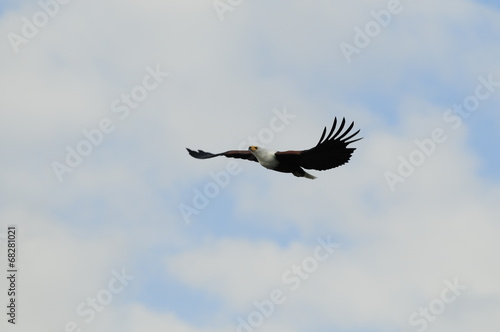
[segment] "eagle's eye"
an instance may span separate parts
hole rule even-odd
[[[255,146],[251,146],[250,145],[249,150],[254,151],[255,151],[259,148]]]

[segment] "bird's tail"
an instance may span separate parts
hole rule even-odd
[[[316,177],[306,172],[305,171],[303,177],[305,177],[309,179],[316,179]]]
[[[294,176],[299,177],[304,177],[310,179],[316,179],[316,177],[306,172],[302,169],[299,170],[301,171],[296,171],[292,173]]]

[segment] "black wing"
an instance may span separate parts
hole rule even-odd
[[[354,126],[354,122],[343,132],[345,125],[345,118],[343,118],[338,130],[336,132],[337,119],[335,118],[330,132],[326,136],[326,126],[324,129],[320,139],[316,146],[310,149],[301,151],[285,151],[276,153],[277,158],[281,160],[295,163],[299,166],[308,169],[325,170],[337,167],[348,162],[355,148],[347,148],[348,145],[361,139],[359,138],[352,140],[351,139],[358,134],[360,130],[346,137],[350,132]]]
[[[244,159],[252,161],[257,161],[257,160],[253,154],[249,151],[245,150],[233,150],[227,151],[222,153],[214,154],[200,150],[196,151],[191,150],[187,148],[188,153],[193,157],[199,159],[207,159],[220,156],[224,156],[229,158],[233,158]]]

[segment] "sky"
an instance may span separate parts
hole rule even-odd
[[[500,314],[499,257],[500,133],[500,8],[497,2],[464,0],[338,1],[136,1],[21,0],[0,2],[0,154],[0,275],[1,330],[30,332],[173,331],[185,332],[326,331],[350,332],[497,331]],[[333,170],[309,172],[318,178],[313,180],[268,170],[253,162],[220,158],[199,161],[189,156],[185,148],[217,152],[257,145],[275,150],[303,150],[315,146],[324,128],[345,117],[362,136],[349,163]]]

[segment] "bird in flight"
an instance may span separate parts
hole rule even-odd
[[[360,130],[346,137],[350,132],[354,126],[354,122],[343,132],[346,122],[344,117],[337,131],[337,118],[335,118],[330,132],[326,135],[327,128],[325,127],[317,145],[310,149],[299,151],[292,150],[286,151],[274,151],[256,146],[251,146],[246,150],[232,150],[216,154],[211,153],[200,150],[196,151],[187,148],[188,153],[193,157],[199,159],[207,159],[220,156],[243,159],[258,162],[264,167],[278,172],[291,173],[297,177],[304,177],[310,179],[315,179],[316,177],[306,172],[304,169],[312,169],[321,171],[334,168],[342,165],[348,162],[355,148],[347,148],[348,145],[363,138],[352,139],[358,134]]]

